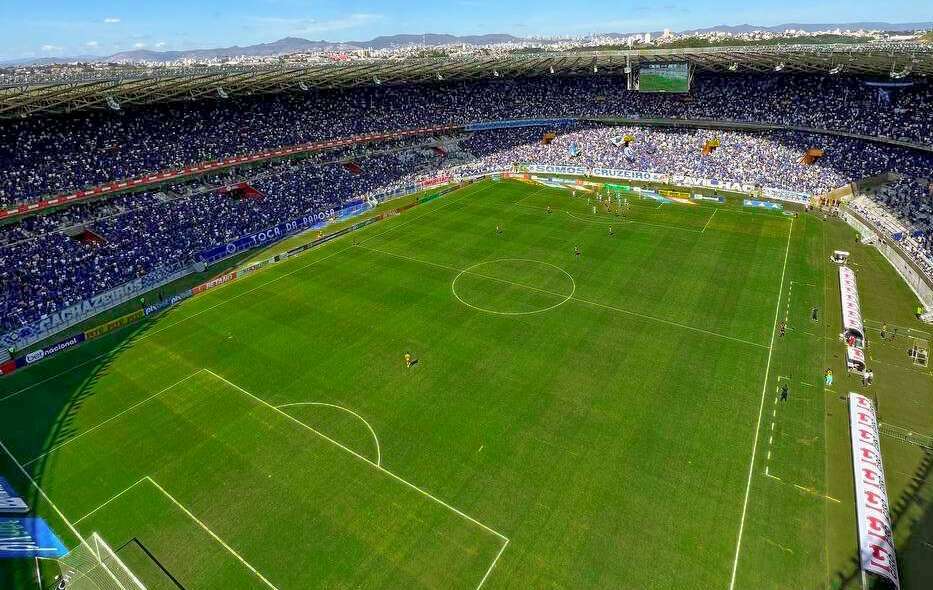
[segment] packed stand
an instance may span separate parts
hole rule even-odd
[[[445,138],[405,140],[318,154],[309,159],[233,170],[151,192],[119,196],[0,226],[0,331],[4,332],[159,268],[184,266],[198,260],[199,252],[306,214],[410,184],[421,178],[442,175],[466,176],[489,171],[510,169],[513,163],[526,162],[581,165],[685,175],[817,193],[873,175],[892,171],[915,179],[931,169],[931,157],[909,149],[870,144],[854,139],[788,132],[753,133],[579,124],[557,129],[557,137],[547,145],[542,141],[546,127],[486,131]],[[235,199],[216,188],[245,180],[263,196]],[[808,167],[798,160],[812,146],[823,149],[826,155]],[[700,153],[705,141],[717,137],[721,145],[708,155]],[[569,155],[571,142],[578,146],[578,156]],[[634,138],[627,146],[618,141],[626,136]]]
[[[308,142],[349,137],[363,133],[396,131],[443,124],[456,125],[474,122],[518,118],[612,116],[749,121],[843,131],[933,145],[933,117],[928,116],[933,92],[926,81],[905,89],[867,87],[861,79],[842,76],[697,74],[689,96],[626,91],[624,78],[613,76],[556,77],[375,87],[183,102],[112,112],[89,112],[0,123],[0,207],[188,164]]]

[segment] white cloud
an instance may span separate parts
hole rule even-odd
[[[63,48],[59,46],[48,44],[46,44],[41,46],[41,50],[48,53],[57,52],[61,51]]]
[[[142,42],[138,42],[133,45],[134,48],[139,49],[146,47],[146,44]]]
[[[85,47],[92,48],[96,48],[99,46],[99,42],[94,40],[92,40],[85,43]]]
[[[121,22],[121,18],[117,17],[107,17],[105,18],[104,18],[103,22],[109,24],[114,24],[119,23]]]
[[[265,27],[286,30],[293,33],[320,33],[357,28],[382,20],[385,15],[370,13],[354,13],[342,18],[322,21],[309,18],[258,17],[254,20]]]
[[[155,43],[155,47],[158,48],[164,48],[167,44],[166,42],[162,41]]]

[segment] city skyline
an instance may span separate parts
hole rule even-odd
[[[140,4],[116,0],[102,0],[78,6],[65,0],[37,4],[14,0],[0,5],[0,19],[7,24],[6,34],[0,44],[0,60],[77,56],[106,56],[125,51],[140,50],[168,51],[250,45],[291,37],[338,42],[365,41],[381,35],[432,33],[461,35],[508,34],[520,37],[561,36],[577,37],[591,34],[660,31],[666,29],[678,31],[724,25],[774,26],[785,23],[922,22],[933,20],[925,5],[913,0],[893,0],[883,6],[862,0],[846,1],[835,0],[815,6],[787,8],[772,0],[752,4],[734,1],[685,3],[674,0],[656,7],[641,0],[620,3],[598,0],[568,10],[565,4],[547,0],[537,2],[517,1],[459,0],[442,4],[422,0],[373,2],[368,0],[310,2],[306,0],[207,0],[195,4],[172,0]]]

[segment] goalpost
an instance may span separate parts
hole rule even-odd
[[[61,572],[52,585],[44,587],[59,590],[146,590],[145,586],[120,559],[109,545],[95,532],[66,556],[52,560],[57,562]]]

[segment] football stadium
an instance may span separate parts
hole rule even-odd
[[[933,588],[933,183],[933,46],[896,43],[570,51],[335,61],[321,64],[114,66],[83,70],[0,71],[0,587],[20,589],[571,589],[802,589]]]

